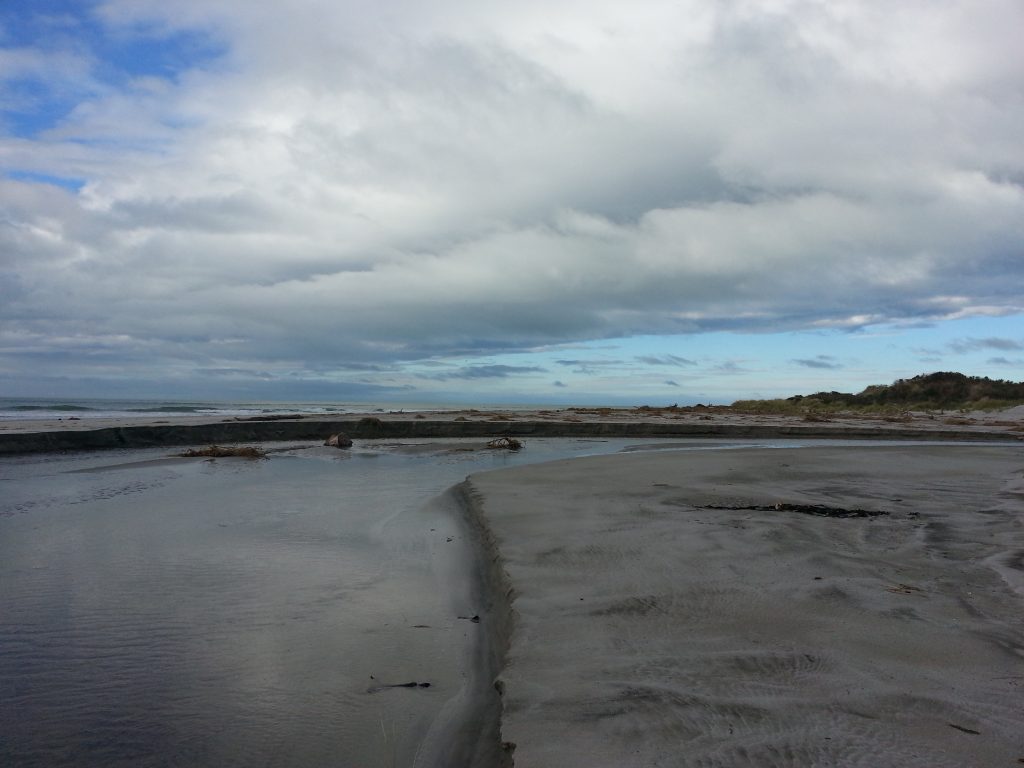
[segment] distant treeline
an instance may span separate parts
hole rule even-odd
[[[737,401],[732,407],[739,410],[760,413],[806,412],[812,410],[833,411],[843,409],[890,412],[914,410],[993,409],[1024,403],[1024,383],[970,376],[954,372],[937,372],[900,380],[888,385],[873,385],[856,394],[835,391],[793,396],[782,400],[754,401]]]
[[[985,401],[998,401],[1003,402],[1024,401],[1024,382],[1014,382],[967,375],[955,372],[937,372],[895,381],[889,385],[873,385],[856,394],[836,392],[820,392],[806,396],[798,395],[786,399],[796,403],[808,399],[812,399],[826,405],[839,404],[848,406],[913,405],[931,404],[935,408],[950,408],[964,404]]]

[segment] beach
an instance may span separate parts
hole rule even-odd
[[[993,766],[1017,764],[1023,757],[1024,616],[1024,453],[1018,448],[941,445],[638,453],[560,462],[473,476],[463,489],[489,533],[513,612],[507,660],[499,682],[503,695],[502,737],[518,766]]]
[[[2,578],[0,582],[0,686],[5,692],[0,756],[11,765],[246,765],[257,759],[268,765],[765,766],[1009,765],[1024,757],[1024,729],[1020,724],[1024,597],[1024,458],[1017,421],[1003,416],[982,442],[918,442],[882,428],[874,441],[845,439],[842,423],[832,438],[689,439],[525,438],[523,451],[495,451],[473,437],[364,439],[345,452],[312,442],[263,443],[267,459],[181,460],[168,448],[12,454],[0,459]],[[538,423],[470,415],[444,415],[451,429]],[[402,413],[394,422],[415,425],[435,420]]]

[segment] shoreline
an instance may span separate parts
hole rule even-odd
[[[728,413],[714,415],[629,411],[576,414],[571,410],[555,412],[494,413],[470,411],[428,415],[395,413],[358,415],[344,419],[324,419],[320,417],[217,419],[206,417],[26,420],[0,422],[0,455],[244,442],[322,440],[340,431],[355,439],[484,438],[507,436],[522,438],[630,438],[871,439],[965,441],[1024,441],[1024,422],[1013,408],[1013,418],[1000,418],[1001,413],[937,418],[932,415],[919,415],[898,421],[849,416],[809,422],[792,416],[762,416]]]
[[[477,554],[477,561],[485,621],[484,640],[478,645],[477,670],[484,683],[479,692],[485,714],[480,714],[486,727],[479,732],[480,744],[477,750],[479,760],[466,764],[482,768],[513,768],[515,744],[502,739],[502,725],[504,713],[501,675],[505,668],[515,625],[514,601],[515,589],[506,571],[498,542],[483,512],[483,501],[475,492],[469,478],[454,489],[465,520],[470,529]]]
[[[468,656],[463,671],[463,688],[440,712],[419,746],[412,768],[444,768],[457,765],[469,768],[513,768],[512,754],[501,741],[502,704],[500,693],[495,684],[503,670],[512,633],[512,588],[507,578],[497,546],[467,480],[450,487],[442,496],[448,503],[469,553],[466,571],[457,576],[470,604],[475,606],[478,630],[468,644]]]
[[[487,554],[458,495],[458,487],[471,472],[619,447],[585,441],[553,441],[520,453],[486,450],[482,440],[400,444],[369,440],[344,451],[314,443],[265,444],[266,460],[177,458],[160,448],[30,455],[0,459],[0,639],[11,652],[0,657],[0,677],[12,683],[9,716],[0,728],[0,763],[47,767],[72,754],[77,766],[159,761],[196,765],[250,764],[252,755],[275,755],[274,764],[335,765],[339,761],[366,766],[494,765],[498,717],[494,689],[493,617],[505,615],[492,606]],[[98,638],[83,649],[79,637]],[[406,690],[409,680],[429,685]],[[89,735],[103,731],[103,745]]]

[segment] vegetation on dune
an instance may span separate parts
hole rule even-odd
[[[732,409],[743,413],[774,415],[797,415],[825,418],[829,413],[850,412],[892,418],[897,418],[909,411],[952,410],[994,410],[1024,404],[1024,383],[970,376],[953,372],[938,372],[899,380],[889,385],[873,385],[856,394],[832,391],[772,400],[743,400],[733,403]]]
[[[705,414],[728,411],[731,406],[722,406],[704,405],[699,403],[692,406],[680,406],[676,404],[665,406],[655,406],[643,405],[630,408],[608,407],[571,407],[564,409],[568,413],[604,417],[641,416],[658,416],[668,418],[680,418],[684,415],[696,413]],[[580,421],[576,417],[564,417],[565,421]],[[546,414],[551,412],[540,412]]]

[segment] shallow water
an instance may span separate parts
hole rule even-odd
[[[169,449],[0,458],[0,766],[412,766],[429,732],[436,735],[472,670],[467,668],[479,626],[465,619],[481,612],[464,520],[444,490],[473,472],[547,460],[632,449],[746,448],[752,442],[532,439],[521,453],[473,451],[442,454],[366,444],[351,451],[282,445],[265,460],[190,460],[167,458]],[[431,683],[430,687],[386,688],[413,681]],[[801,445],[796,441],[767,441],[761,445]]]
[[[478,613],[469,572],[470,554],[457,509],[437,495],[473,471],[620,449],[637,441],[534,440],[520,453],[485,451],[429,455],[366,448],[345,452],[316,447],[271,454],[267,460],[168,460],[167,449],[11,458],[0,461],[0,764],[23,766],[376,766],[411,765],[428,730],[447,701],[457,694],[467,673],[468,645],[480,627],[463,618]],[[430,687],[370,689],[413,681],[431,683]]]

